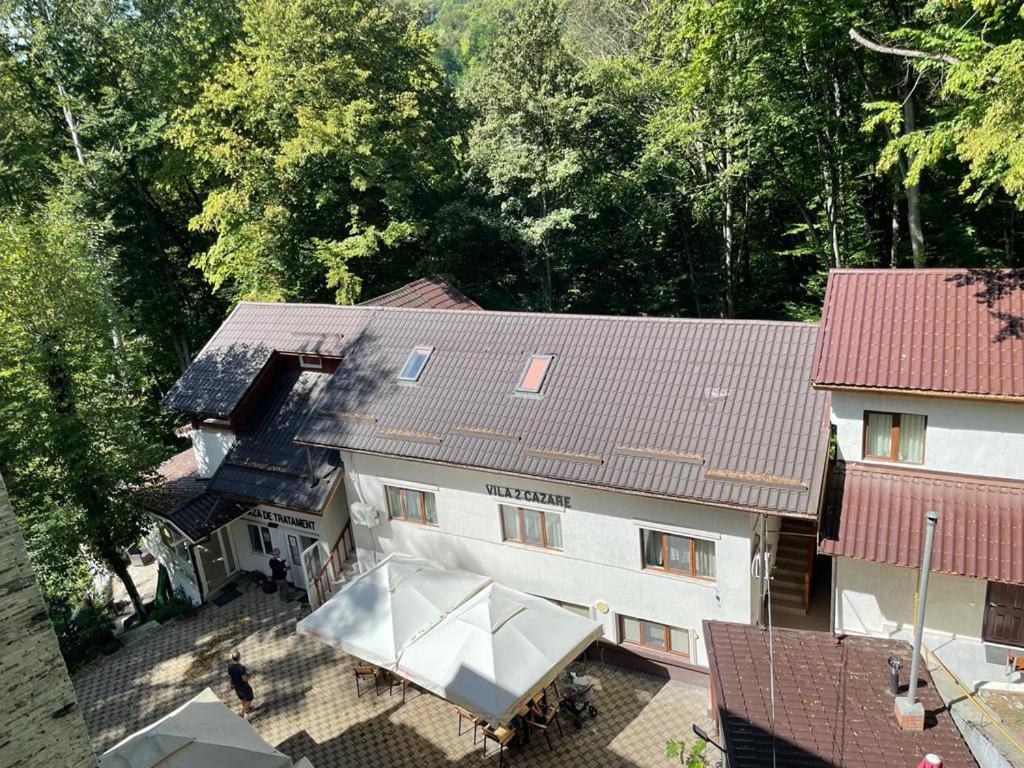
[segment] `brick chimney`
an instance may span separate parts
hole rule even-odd
[[[925,713],[923,705],[918,701],[911,704],[906,697],[900,697],[895,700],[894,714],[900,729],[906,731],[923,731]]]

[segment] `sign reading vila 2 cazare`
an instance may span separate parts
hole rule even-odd
[[[527,489],[523,489],[487,484],[486,489],[488,494],[495,497],[504,498],[517,501],[522,501],[568,508],[571,507],[571,497]]]

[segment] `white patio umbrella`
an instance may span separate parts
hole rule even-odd
[[[444,616],[487,585],[491,579],[464,571],[446,568],[434,562],[399,553],[393,553],[369,570],[355,578],[315,611],[298,623],[297,631],[340,649],[364,661],[384,667],[393,667],[403,648],[441,621]]]
[[[400,657],[397,674],[493,723],[508,723],[522,703],[540,691],[554,679],[559,672],[602,634],[601,624],[568,611],[546,600],[492,583],[407,647]]]
[[[292,761],[262,739],[249,723],[226,707],[208,687],[191,700],[168,715],[123,740],[100,757],[100,768],[210,768],[292,768]],[[295,767],[311,766],[304,758]]]

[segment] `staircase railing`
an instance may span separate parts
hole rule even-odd
[[[330,595],[332,590],[332,582],[337,583],[341,580],[344,562],[348,559],[348,554],[355,549],[354,537],[351,528],[351,519],[346,523],[330,551],[314,581],[314,588],[316,593],[318,605],[323,603]]]

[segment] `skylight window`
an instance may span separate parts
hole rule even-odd
[[[541,390],[549,368],[555,356],[544,354],[533,354],[530,358],[516,389],[516,393],[531,394],[538,394]]]
[[[410,354],[398,377],[399,382],[413,383],[418,381],[433,351],[433,347],[416,347]]]

